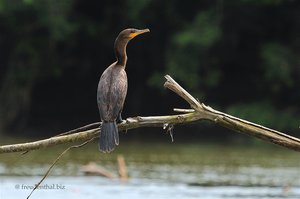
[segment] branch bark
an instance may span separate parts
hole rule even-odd
[[[160,116],[152,116],[142,117],[140,116],[128,118],[122,123],[118,125],[119,131],[125,131],[136,128],[147,127],[161,127],[164,129],[169,126],[173,126],[177,124],[183,124],[196,121],[207,120],[212,121],[216,123],[232,130],[238,132],[270,142],[293,150],[300,151],[300,139],[283,133],[245,120],[227,114],[216,110],[198,101],[168,75],[164,76],[167,80],[164,85],[167,88],[173,91],[189,103],[192,109],[175,109],[173,111],[185,113],[183,114]],[[50,138],[33,142],[18,144],[0,146],[0,153],[28,151],[53,146],[60,144],[81,141],[86,141],[98,137],[101,129],[96,126],[101,126],[100,122],[96,123],[93,123]]]

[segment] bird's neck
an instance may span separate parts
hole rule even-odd
[[[114,49],[117,60],[117,64],[125,67],[126,66],[127,58],[126,49],[128,42],[129,41],[121,40],[118,38],[117,38],[114,45]]]

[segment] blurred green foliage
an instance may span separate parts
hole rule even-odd
[[[215,70],[214,66],[211,66],[210,70],[211,71],[204,76],[200,75],[207,64],[209,51],[220,38],[221,32],[220,28],[215,19],[215,15],[208,11],[209,12],[201,12],[195,16],[192,22],[182,27],[172,38],[171,44],[167,50],[166,60],[166,70],[164,73],[172,74],[172,76],[178,80],[183,82],[187,89],[196,94],[196,96],[203,97],[204,93],[200,91],[202,87],[212,87],[217,85],[219,80],[220,72],[219,70]],[[161,77],[164,74],[160,74]]]
[[[283,88],[280,88],[286,86],[291,87],[293,84],[293,80],[292,75],[294,62],[296,58],[297,57],[294,57],[292,52],[287,48],[279,44],[275,43],[267,43],[262,46],[261,50],[261,54],[263,62],[264,71],[265,75],[265,79],[271,86],[272,91],[277,92],[278,92]]]
[[[297,131],[300,123],[299,111],[300,91],[300,40],[299,36],[300,28],[300,2],[292,0],[267,0],[259,1],[241,0],[227,1],[221,0],[185,1],[175,0],[165,1],[147,0],[137,1],[133,0],[99,1],[66,0],[62,1],[42,0],[0,0],[0,45],[1,55],[0,80],[0,130],[30,129],[43,128],[56,131],[52,124],[56,124],[58,130],[63,126],[74,127],[81,123],[87,123],[98,119],[95,95],[98,80],[103,70],[114,61],[113,48],[114,39],[121,30],[127,27],[150,28],[152,32],[136,39],[128,47],[128,65],[129,89],[124,111],[126,116],[139,115],[157,115],[169,113],[171,108],[180,106],[182,101],[172,95],[162,94],[163,75],[169,74],[196,97],[208,104],[213,104],[235,115],[281,130]]]
[[[228,107],[226,110],[227,113],[237,116],[241,118],[245,118],[250,121],[252,121],[259,124],[263,124],[270,127],[275,125],[279,129],[293,129],[290,127],[294,126],[295,127],[299,126],[299,116],[297,116],[293,110],[277,111],[269,102],[265,101],[260,102],[258,101],[259,102],[249,103],[248,104],[242,103],[233,105]]]

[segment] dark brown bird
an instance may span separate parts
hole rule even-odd
[[[130,29],[126,29],[120,32],[114,43],[114,49],[117,61],[110,65],[103,73],[101,77],[98,85],[97,96],[97,101],[101,119],[102,123],[101,129],[99,146],[99,150],[103,152],[110,152],[114,150],[115,146],[119,144],[119,136],[116,121],[119,116],[119,121],[122,121],[121,114],[123,106],[127,92],[127,76],[125,70],[127,60],[126,47],[129,41],[136,36],[151,31],[148,29],[140,30],[131,28]]]

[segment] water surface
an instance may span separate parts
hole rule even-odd
[[[133,199],[144,198],[210,198],[218,199],[233,198],[295,198],[300,199],[300,164],[299,153],[271,145],[266,147],[211,144],[165,143],[167,144],[127,142],[121,144],[113,154],[102,154],[97,151],[97,145],[93,143],[83,148],[73,150],[66,154],[54,168],[50,175],[33,195],[31,199],[38,198],[86,198],[129,198]],[[66,146],[60,146],[32,152],[25,155],[13,154],[4,154],[0,156],[0,199],[26,198],[32,188],[41,178],[49,166]],[[127,183],[116,179],[111,179],[95,176],[85,176],[81,170],[81,166],[91,161],[95,162],[116,175],[117,171],[116,158],[117,154],[122,154],[126,161],[130,178]]]

